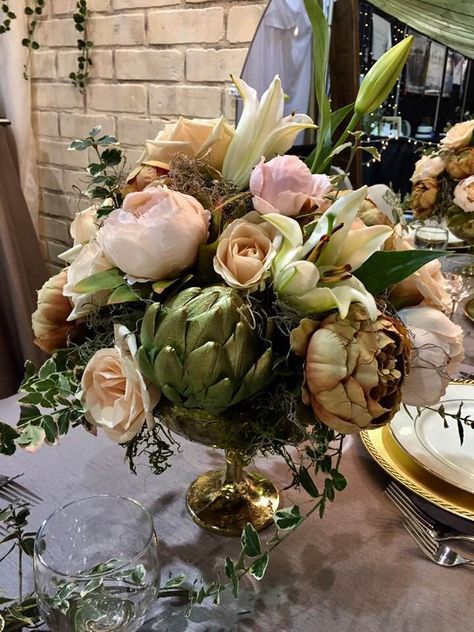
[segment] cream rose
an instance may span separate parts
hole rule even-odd
[[[72,308],[69,299],[63,295],[63,289],[67,279],[67,268],[47,280],[38,293],[37,309],[32,315],[32,326],[35,337],[35,343],[44,351],[51,354],[57,349],[65,347],[70,334],[74,331],[76,325],[66,322],[69,316]]]
[[[271,264],[281,243],[281,237],[273,226],[262,221],[258,213],[252,211],[242,218],[234,221],[224,230],[220,237],[214,261],[214,269],[226,282],[229,286],[241,290],[255,291],[263,286],[265,278],[269,275]]]
[[[296,156],[286,155],[278,156],[267,162],[262,158],[251,174],[249,185],[255,210],[262,214],[273,213],[280,213],[287,216],[295,217],[306,207],[311,208],[316,207],[323,211],[329,206],[329,201],[324,197],[333,189],[328,177],[322,173],[313,175],[304,162]]]
[[[454,190],[454,203],[464,211],[470,213],[474,212],[474,175],[463,180],[458,184]]]
[[[457,149],[471,145],[474,131],[474,120],[471,120],[459,123],[450,128],[443,139],[440,142],[443,148],[452,149]]]
[[[92,425],[103,429],[113,442],[122,443],[129,441],[135,437],[145,423],[152,429],[154,423],[153,411],[160,398],[159,389],[155,386],[146,384],[135,362],[137,347],[135,337],[125,326],[115,326],[115,347],[98,350],[88,363],[82,377],[82,389],[81,400],[86,411],[86,418]]]
[[[130,193],[124,200],[123,209],[114,210],[107,218],[97,234],[97,241],[108,260],[126,274],[130,280],[153,281],[173,278],[195,263],[200,245],[207,241],[210,215],[194,197],[160,186],[138,193]]]
[[[402,390],[402,401],[406,404],[416,406],[432,405],[438,402],[444,394],[451,378],[457,372],[464,357],[463,344],[463,333],[461,327],[452,323],[448,317],[438,310],[431,307],[418,306],[401,310],[398,315],[412,335],[413,348],[411,356],[411,369]]]
[[[462,149],[455,153],[450,153],[450,154],[446,161],[446,170],[452,178],[459,180],[474,174],[474,146]]]
[[[92,275],[113,268],[112,264],[105,256],[100,246],[95,239],[83,247],[81,251],[71,265],[67,269],[67,282],[64,286],[63,291],[64,296],[69,297],[74,307],[68,318],[69,321],[84,317],[99,307],[106,304],[110,291],[104,289],[91,295],[75,291],[75,286],[81,281]]]
[[[95,235],[98,229],[97,207],[93,205],[86,209],[75,214],[75,217],[71,224],[70,229],[71,236],[73,237],[74,245],[83,245],[91,241]]]
[[[225,121],[224,116],[217,119],[204,119],[196,120],[180,117],[176,123],[166,124],[163,130],[159,132],[155,139],[146,141],[146,149],[138,162],[154,166],[154,163],[168,163],[176,153],[203,158],[213,167],[221,171],[226,152],[235,132],[234,127]],[[133,172],[129,175],[128,180],[134,177],[138,174]]]
[[[422,156],[415,165],[415,171],[410,179],[413,184],[428,178],[435,178],[442,173],[445,167],[445,164],[442,158],[438,156]]]

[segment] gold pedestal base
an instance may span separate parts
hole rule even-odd
[[[240,471],[238,476],[229,476],[229,466],[227,471],[210,471],[198,477],[189,487],[186,498],[187,502],[187,507],[194,521],[200,526],[205,529],[227,535],[240,536],[247,522],[251,523],[258,532],[271,524],[273,515],[278,508],[279,502],[279,493],[275,486],[266,478],[255,472],[246,472]]]

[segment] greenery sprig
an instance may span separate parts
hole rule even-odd
[[[16,15],[10,8],[7,2],[2,2],[1,7],[2,12],[0,15],[0,34],[6,33],[6,32],[10,31],[10,27],[12,20],[16,19]]]
[[[89,79],[89,67],[94,64],[90,56],[90,50],[94,43],[88,39],[87,32],[87,25],[88,13],[87,0],[79,0],[76,4],[76,11],[73,16],[75,29],[82,35],[77,41],[77,46],[79,53],[77,60],[78,68],[76,72],[71,72],[69,76],[74,86],[83,91]]]
[[[27,6],[23,9],[27,18],[27,28],[28,36],[22,39],[22,45],[28,49],[28,53],[23,70],[23,75],[25,79],[29,79],[29,71],[31,60],[31,54],[32,50],[38,50],[40,47],[39,43],[35,40],[34,35],[38,22],[38,18],[42,15],[45,2],[45,0],[34,0],[34,6]]]

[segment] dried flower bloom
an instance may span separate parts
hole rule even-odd
[[[417,219],[426,219],[432,216],[436,209],[436,202],[438,194],[439,186],[437,179],[433,178],[429,178],[418,182],[413,186],[411,201],[413,213]]]

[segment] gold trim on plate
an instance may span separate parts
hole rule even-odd
[[[399,446],[393,438],[388,425],[378,429],[362,431],[360,435],[364,446],[372,457],[389,475],[422,498],[451,513],[474,522],[474,495],[459,489],[439,479],[422,468],[403,450]]]

